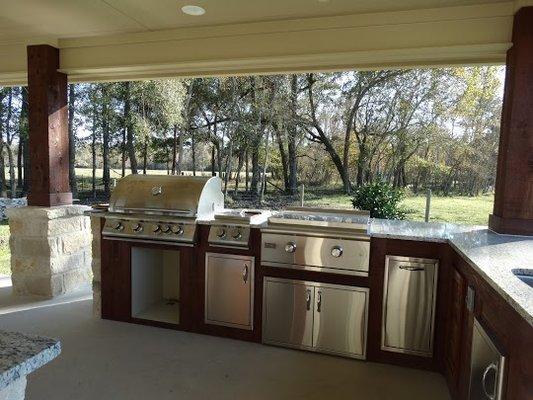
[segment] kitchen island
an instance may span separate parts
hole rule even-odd
[[[0,331],[0,400],[23,400],[25,397],[25,392],[28,375],[51,361],[59,355],[61,351],[61,346],[58,340],[42,337],[13,332]]]

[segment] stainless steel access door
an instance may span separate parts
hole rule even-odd
[[[313,321],[314,287],[303,282],[266,277],[264,284],[263,319],[263,342],[268,343],[300,348],[311,348],[313,344],[312,338],[313,330]]]
[[[382,317],[383,321],[382,332],[382,350],[431,357],[433,352],[433,331],[434,327],[438,264],[437,260],[415,258],[395,256],[387,256],[385,267],[383,307]]]
[[[205,323],[220,325],[249,330],[253,330],[253,298],[254,276],[254,257],[223,254],[206,253],[205,276]]]
[[[336,286],[331,285],[317,284],[315,291],[315,304],[313,338],[313,347],[318,351],[350,356],[356,358],[365,358],[366,351],[366,333],[368,298],[368,289],[362,288]]]
[[[504,377],[505,359],[496,347],[477,319],[474,320],[472,340],[471,359],[470,385],[469,396],[469,400],[502,400],[502,389]]]

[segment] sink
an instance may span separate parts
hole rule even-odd
[[[515,276],[516,276],[525,283],[531,287],[533,287],[533,269],[513,269],[512,271]]]

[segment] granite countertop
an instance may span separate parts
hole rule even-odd
[[[0,331],[0,391],[19,378],[29,374],[46,364],[58,356],[61,351],[61,346],[59,340],[42,337],[13,332]]]
[[[372,219],[369,228],[369,232],[372,237],[377,237],[410,240],[448,242],[518,313],[533,326],[533,288],[526,284],[513,274],[513,270],[533,270],[533,237],[498,234],[489,230],[485,227],[460,225],[445,223],[428,223],[412,221],[403,221]]]

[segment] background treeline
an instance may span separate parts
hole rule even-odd
[[[301,183],[309,190],[329,188],[349,193],[362,184],[381,180],[398,187],[409,187],[414,193],[429,189],[444,195],[459,194],[474,196],[491,190],[494,184],[501,109],[501,67],[483,67],[395,70],[260,76],[181,79],[135,82],[79,84],[69,86],[69,133],[71,137],[71,184],[76,197],[88,200],[107,197],[112,189],[114,177],[155,170],[170,174],[218,174],[224,180],[224,191],[230,195],[261,199],[265,191],[295,196]],[[28,108],[26,87],[0,88],[0,185],[3,197],[27,193],[28,143]]]

